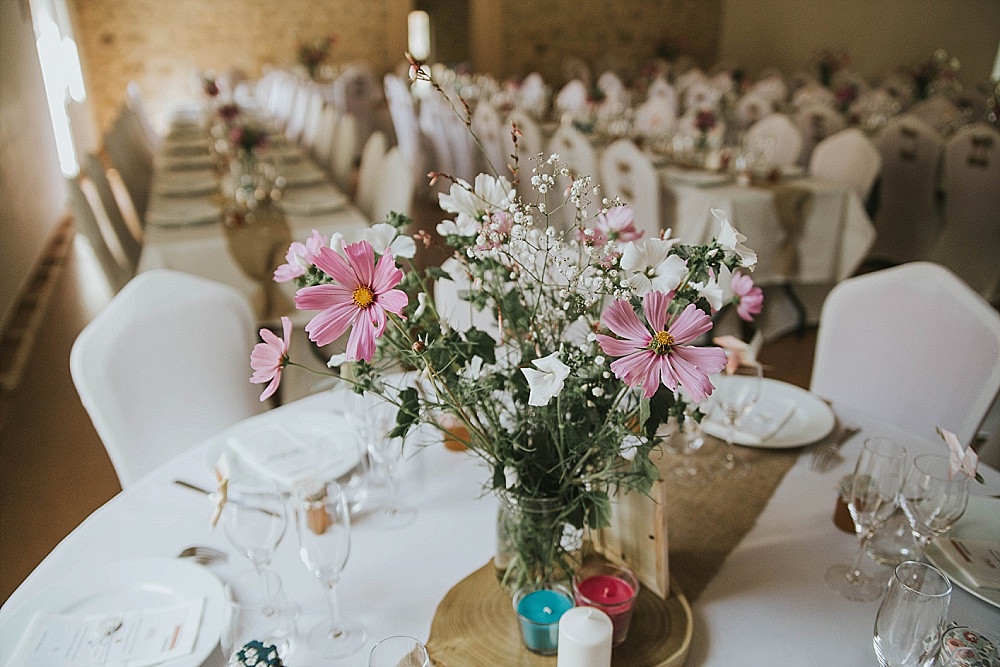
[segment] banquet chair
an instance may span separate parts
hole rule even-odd
[[[651,96],[635,108],[635,116],[634,127],[639,136],[651,139],[661,137],[669,137],[673,131],[677,121],[674,107],[667,97]]]
[[[102,209],[114,234],[116,240],[122,252],[122,258],[131,277],[135,272],[142,249],[141,241],[127,223],[121,208],[115,196],[103,162],[94,153],[89,153],[84,157],[82,166],[83,172],[93,184],[100,199]]]
[[[628,94],[624,85],[620,77],[614,71],[604,71],[598,78],[596,84],[597,88],[603,93],[606,99],[615,101],[623,106],[627,106],[628,100]]]
[[[831,106],[821,103],[812,103],[801,107],[794,115],[794,121],[800,132],[803,140],[803,146],[797,163],[804,167],[808,166],[812,153],[818,143],[824,139],[846,128],[846,122],[840,114]]]
[[[908,109],[908,112],[919,118],[942,134],[947,134],[952,130],[955,123],[961,120],[961,112],[952,102],[942,95],[935,95],[916,103]]]
[[[813,151],[809,164],[809,172],[812,177],[851,186],[861,200],[865,202],[881,167],[881,157],[873,143],[858,128],[849,128],[830,136],[819,142]]]
[[[322,165],[328,164],[331,158],[335,129],[338,118],[338,114],[335,108],[331,105],[325,105],[320,115],[315,141],[312,150],[313,155],[318,163]]]
[[[791,104],[793,108],[800,109],[807,106],[821,104],[832,108],[836,101],[835,94],[830,90],[816,81],[804,84],[792,95]]]
[[[664,99],[672,108],[672,115],[676,117],[678,114],[678,98],[675,89],[665,79],[657,77],[649,86],[647,90],[647,99],[660,98]]]
[[[563,86],[557,94],[554,103],[556,110],[561,113],[577,114],[586,110],[588,98],[588,91],[584,82],[579,79],[573,79]]]
[[[411,170],[411,177],[415,187],[427,184],[426,174],[428,167],[414,100],[407,85],[402,78],[388,73],[384,78],[384,90],[396,142]],[[421,196],[426,196],[426,192],[421,188]]]
[[[421,135],[427,139],[430,149],[429,163],[431,171],[456,176],[456,167],[452,152],[452,146],[445,130],[445,122],[443,117],[447,113],[451,113],[443,99],[436,95],[422,101],[420,107],[419,128]],[[443,183],[443,179],[439,179],[438,183],[447,191],[448,186]],[[400,141],[400,148],[403,152],[403,145]]]
[[[586,136],[582,132],[565,123],[560,125],[551,138],[547,150],[548,154],[559,154],[561,162],[567,166],[572,178],[587,176],[592,178],[591,187],[598,184],[597,162],[594,150]],[[576,212],[572,204],[561,207],[551,215],[550,219],[559,230],[566,231],[574,224]],[[551,208],[553,202],[559,203],[563,202],[562,193],[568,190],[571,185],[571,179],[564,176],[557,176],[555,191],[548,201]]]
[[[509,179],[511,174],[508,164],[509,160],[509,152],[504,150],[504,137],[503,124],[499,115],[492,105],[483,99],[476,107],[471,118],[471,128],[478,138],[484,150],[476,151],[478,172],[498,175]]]
[[[636,228],[644,233],[645,238],[658,238],[661,228],[661,220],[659,194],[660,190],[657,172],[648,155],[639,150],[633,142],[625,138],[614,142],[603,151],[600,160],[600,174],[603,196],[619,198],[633,209]]]
[[[358,137],[356,120],[354,115],[345,113],[340,115],[335,125],[328,166],[334,183],[345,193],[350,193],[352,189],[353,172],[357,150],[356,142]]]
[[[1000,209],[1000,132],[984,123],[967,126],[958,131],[945,145],[942,183],[945,193],[942,230],[927,259],[945,265],[957,274],[985,298],[994,302],[1000,299],[1000,227],[997,216]]]
[[[722,93],[711,85],[712,84],[707,79],[695,81],[685,91],[684,95],[685,109],[689,111],[694,110],[710,110],[714,111],[718,110],[722,97]]]
[[[371,221],[375,223],[383,222],[390,212],[396,212],[407,215],[411,214],[411,207],[414,187],[409,168],[400,150],[395,146],[387,152],[382,161],[380,180],[373,199]]]
[[[160,138],[153,126],[149,118],[144,101],[143,101],[138,83],[132,80],[126,87],[127,103],[126,107],[132,114],[147,147],[151,154],[155,152],[160,143]]]
[[[532,72],[526,76],[522,82],[519,93],[518,107],[528,113],[538,116],[544,115],[547,103],[547,92],[544,80],[539,72]]]
[[[128,112],[127,107],[123,106],[104,139],[104,148],[114,167],[120,175],[132,205],[141,222],[145,220],[145,214],[149,203],[153,172],[153,154],[142,137],[141,129]]]
[[[735,112],[738,123],[741,130],[751,126],[774,111],[773,104],[770,99],[757,93],[743,95],[738,101],[735,108]]]
[[[122,288],[134,271],[134,267],[129,267],[123,251],[103,210],[97,190],[93,183],[88,180],[79,177],[67,180],[71,210],[76,230],[86,242],[112,290],[116,292]]]
[[[749,145],[770,146],[770,165],[780,167],[788,167],[794,164],[800,154],[803,141],[799,130],[786,115],[779,113],[772,113],[751,126],[745,133],[745,140]]]
[[[900,263],[920,259],[928,252],[940,230],[941,226],[937,197],[943,142],[936,131],[918,118],[905,114],[891,119],[875,139],[883,164],[879,190],[879,207],[874,220],[877,231],[876,242],[870,256],[875,259]]]
[[[582,59],[575,57],[568,57],[563,60],[562,67],[563,80],[567,82],[578,80],[586,87],[590,86],[592,78],[590,68]]]
[[[534,202],[536,194],[531,185],[532,170],[537,166],[537,160],[543,149],[542,132],[535,120],[523,110],[515,109],[508,117],[507,130],[515,124],[520,134],[517,144],[518,174],[517,193],[526,202]],[[509,132],[503,135],[503,147],[507,155],[514,155],[515,148]]]
[[[308,98],[306,104],[305,117],[300,142],[304,148],[311,151],[315,148],[320,127],[320,123],[325,104],[323,96],[318,86],[311,86]]]
[[[822,308],[810,390],[821,396],[862,411],[877,411],[876,417],[926,439],[934,438],[937,426],[954,432],[964,444],[970,443],[1000,387],[1000,315],[962,280],[942,266],[925,262],[915,262],[845,280],[833,288]]]
[[[382,175],[382,165],[387,149],[387,141],[384,133],[377,131],[370,136],[363,149],[361,156],[355,204],[367,218],[371,218],[376,194]]]
[[[245,297],[231,287],[188,274],[167,270],[152,270],[132,279],[79,335],[70,352],[70,370],[80,398],[104,444],[124,489],[164,462],[236,422],[262,412],[258,387],[249,383],[249,354],[257,340],[253,315]]]
[[[370,64],[360,61],[356,61],[347,65],[333,83],[333,103],[342,114],[349,114],[354,117],[356,136],[354,143],[355,148],[363,145],[373,130],[374,109],[381,97],[378,85]]]
[[[449,107],[443,104],[438,109],[438,120],[449,147],[453,170],[451,175],[465,180],[469,183],[473,182],[478,172],[478,162],[479,148],[475,143],[464,120]],[[460,111],[463,107],[461,101],[452,100],[452,106]]]
[[[296,83],[293,88],[294,91],[285,128],[285,133],[286,139],[290,142],[297,143],[300,139],[305,127],[309,104],[312,97],[311,90],[311,84],[300,84]]]
[[[788,97],[788,88],[784,81],[780,72],[775,71],[770,73],[766,72],[762,72],[757,82],[748,90],[748,94],[757,94],[769,99],[774,107],[780,107],[784,105]]]

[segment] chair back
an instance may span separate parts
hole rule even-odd
[[[557,110],[561,113],[568,113],[575,114],[580,113],[586,110],[588,97],[588,91],[584,82],[579,79],[573,79],[563,86],[558,93],[554,103]]]
[[[305,114],[305,120],[300,141],[303,147],[309,150],[313,150],[316,146],[317,140],[321,125],[321,119],[325,105],[325,101],[322,92],[318,86],[310,86],[310,90],[306,105]]]
[[[539,116],[543,116],[547,110],[546,106],[548,102],[548,92],[545,85],[543,77],[537,72],[532,72],[526,76],[522,82],[519,92],[518,108],[535,115]]]
[[[722,98],[722,94],[719,90],[712,86],[709,80],[704,79],[693,82],[686,90],[684,94],[685,108],[687,111],[696,110],[706,110],[717,111]]]
[[[810,159],[809,172],[813,177],[851,186],[862,201],[866,200],[873,184],[881,168],[881,157],[873,143],[858,128],[849,128],[828,137],[817,144]]]
[[[333,83],[333,96],[335,105],[341,113],[354,115],[357,135],[355,142],[356,147],[363,145],[372,131],[372,123],[375,113],[375,108],[381,99],[380,90],[370,65],[363,62],[356,62],[346,67]]]
[[[383,158],[381,179],[373,202],[371,219],[373,223],[383,222],[388,214],[393,211],[407,215],[411,214],[411,207],[414,187],[409,168],[402,154],[395,146],[387,152]]]
[[[561,162],[567,165],[572,178],[589,175],[592,179],[592,185],[597,185],[599,177],[594,149],[585,135],[570,125],[563,123],[551,137],[547,151],[550,154],[555,153],[559,155]],[[562,231],[568,230],[574,223],[576,212],[572,205],[561,207],[551,215],[550,220]],[[550,208],[553,199],[558,202],[562,201],[561,196],[572,184],[571,178],[559,175],[556,179],[555,196],[549,199]]]
[[[660,187],[656,170],[649,157],[636,147],[632,141],[625,139],[614,142],[603,151],[600,160],[601,173],[600,174],[603,196],[618,197],[633,209],[636,228],[644,232],[644,238],[653,238],[658,236],[661,228],[660,203],[659,198]]]
[[[129,271],[123,251],[103,210],[97,190],[91,181],[78,178],[67,179],[71,209],[76,230],[87,243],[113,291],[117,292],[129,280]]]
[[[145,214],[148,207],[153,174],[153,153],[147,144],[137,120],[127,106],[123,106],[104,139],[105,149],[113,165],[120,175],[132,204],[140,220],[145,220]]]
[[[350,114],[340,114],[335,126],[329,165],[330,172],[334,182],[343,192],[348,193],[352,191],[353,172],[355,160],[357,153],[357,130],[355,117]]]
[[[813,151],[818,143],[828,137],[846,128],[846,121],[834,108],[827,104],[821,103],[812,103],[801,107],[794,115],[794,121],[803,139],[803,146],[797,163],[805,167],[809,164]]]
[[[387,141],[384,133],[376,131],[369,138],[362,150],[359,173],[357,194],[354,202],[366,217],[371,218],[376,195],[382,175],[381,170],[384,157],[387,150]]]
[[[753,93],[769,99],[774,107],[780,107],[784,105],[788,97],[788,88],[780,73],[774,72],[769,74],[762,73],[761,77],[751,88],[747,93]]]
[[[934,263],[916,262],[844,280],[831,291],[822,309],[810,390],[818,395],[863,411],[878,410],[877,417],[926,439],[934,437],[937,426],[954,432],[963,443],[969,444],[1000,387],[1000,314],[950,271]]]
[[[338,113],[333,105],[327,105],[322,108],[319,120],[316,138],[313,147],[313,154],[319,164],[329,164],[332,154],[335,130],[338,118]]]
[[[742,96],[736,104],[735,112],[738,123],[739,129],[745,129],[751,126],[774,111],[774,107],[772,101],[768,98],[758,93],[750,93]]]
[[[542,132],[535,120],[525,111],[516,108],[509,116],[506,129],[510,129],[512,124],[516,125],[520,134],[517,145],[518,169],[518,177],[517,192],[525,202],[534,202],[536,194],[531,185],[532,170],[538,165],[536,161],[543,148]],[[510,155],[514,154],[514,146],[509,132],[505,132],[503,145],[505,154]]]
[[[484,149],[476,152],[478,171],[485,173],[498,175],[509,179],[511,175],[508,165],[510,152],[504,150],[504,133],[503,126],[500,116],[491,104],[482,99],[477,105],[471,119],[471,127],[478,138]]]
[[[955,124],[961,122],[961,113],[956,105],[943,95],[934,95],[911,106],[908,111],[932,127],[941,134],[947,134],[954,128]]]
[[[991,302],[1000,298],[1000,180],[1000,133],[985,123],[962,127],[945,145],[942,183],[945,191],[944,226],[930,254],[930,259],[948,267]]]
[[[941,218],[936,194],[940,176],[943,141],[936,131],[918,118],[908,113],[890,119],[874,141],[883,163],[879,192],[879,207],[874,221],[877,229],[876,243],[871,253],[872,257],[900,263],[917,260],[925,256],[941,229]]]
[[[421,131],[413,98],[407,85],[402,78],[388,73],[384,78],[385,95],[397,144],[410,167],[414,183],[425,183],[428,167],[422,143]],[[436,165],[435,169],[444,170]]]
[[[297,143],[300,139],[305,128],[308,111],[312,97],[311,88],[316,84],[310,83],[296,83],[293,88],[293,96],[285,130],[285,135],[288,141]]]
[[[773,113],[759,121],[748,129],[745,135],[746,142],[750,145],[760,146],[770,157],[769,162],[772,166],[781,167],[787,167],[793,165],[799,157],[803,142],[802,137],[798,129],[786,115],[779,113]]]
[[[676,125],[676,117],[675,108],[667,97],[651,96],[635,108],[635,130],[640,136],[648,138],[665,137],[672,133]]]
[[[233,288],[191,275],[168,270],[153,270],[132,279],[79,335],[70,354],[70,372],[83,404],[107,450],[123,488],[171,458],[229,426],[262,411],[257,388],[249,383],[249,355],[256,340],[253,314],[245,298]]]
[[[813,81],[805,84],[798,89],[792,96],[791,103],[792,107],[797,109],[818,104],[822,104],[832,108],[836,102],[836,96],[831,90],[817,82]]]
[[[89,153],[84,157],[82,165],[83,171],[95,187],[105,214],[116,239],[121,250],[125,268],[129,271],[129,278],[133,275],[138,263],[142,248],[141,242],[127,222],[110,184],[104,164],[95,154]]]

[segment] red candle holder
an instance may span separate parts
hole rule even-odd
[[[627,637],[634,604],[639,592],[639,583],[633,572],[625,567],[603,562],[593,562],[583,566],[575,573],[572,581],[574,597],[577,606],[585,606],[597,608],[606,613],[611,619],[613,626],[613,646],[623,643]]]

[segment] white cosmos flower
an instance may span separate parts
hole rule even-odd
[[[436,228],[437,233],[443,237],[451,235],[461,236],[465,237],[476,236],[479,231],[479,225],[474,218],[460,214],[456,220],[445,220],[438,224]]]
[[[719,209],[711,209],[713,215],[720,223],[720,231],[717,237],[718,243],[725,249],[736,254],[740,257],[743,266],[752,270],[757,261],[756,253],[741,243],[748,239],[732,227],[725,213]]]
[[[334,354],[327,363],[327,366],[331,368],[338,368],[348,360],[346,354]]]
[[[638,243],[630,242],[625,247],[619,264],[626,274],[626,281],[639,297],[651,291],[669,292],[676,289],[687,273],[686,262],[678,256],[669,254],[670,249],[676,244],[677,239],[666,240],[651,238]]]
[[[555,352],[547,356],[533,361],[533,365],[539,370],[525,368],[521,369],[529,384],[530,392],[528,404],[534,406],[546,406],[552,398],[559,394],[563,388],[565,379],[569,376],[570,369],[558,359],[559,353]]]
[[[414,312],[412,316],[414,320],[418,320],[426,309],[428,301],[428,297],[425,292],[421,292],[417,294],[418,306]]]
[[[639,448],[642,444],[642,440],[637,436],[633,435],[629,435],[624,437],[620,446],[620,453],[623,458],[629,461],[633,460]]]
[[[369,242],[377,253],[384,254],[387,249],[392,251],[394,257],[413,258],[416,252],[416,245],[414,240],[406,235],[400,235],[395,227],[387,223],[379,223],[365,230],[363,234],[363,239]]]
[[[517,485],[519,480],[517,472],[514,468],[510,466],[505,466],[504,471],[505,485],[506,489],[510,489]]]
[[[486,174],[478,174],[473,186],[460,179],[451,185],[449,193],[439,193],[439,203],[442,209],[448,212],[457,214],[456,228],[460,230],[459,235],[472,236],[478,232],[478,223],[484,215],[507,210],[517,193],[504,177],[497,178]],[[449,221],[440,224],[437,232],[442,233],[440,227]]]
[[[724,298],[724,291],[722,286],[716,281],[710,280],[706,283],[692,283],[691,286],[697,290],[700,297],[704,297],[708,302],[713,312],[717,311],[722,307]]]

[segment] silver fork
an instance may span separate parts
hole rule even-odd
[[[844,426],[836,438],[817,445],[813,451],[813,455],[810,468],[814,471],[824,473],[835,467],[845,459],[840,453],[840,448],[844,443],[855,435],[860,432],[860,428],[853,426]]]
[[[195,545],[182,550],[176,557],[181,559],[188,558],[192,559],[200,565],[210,565],[216,562],[224,562],[229,559],[226,553],[210,547]]]

